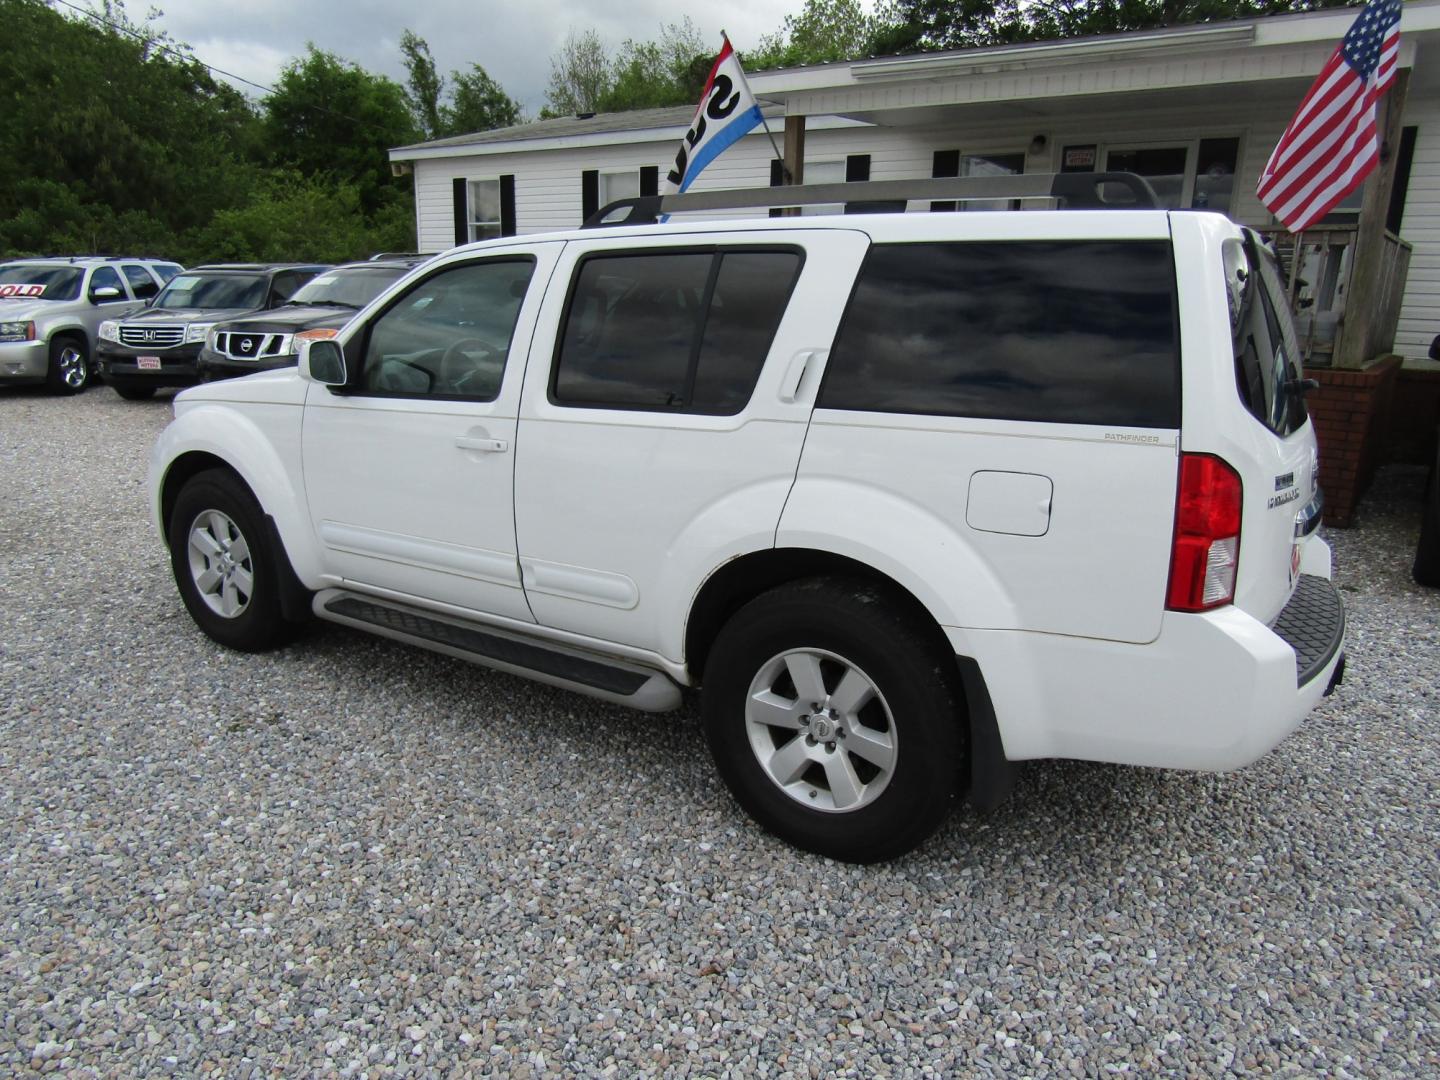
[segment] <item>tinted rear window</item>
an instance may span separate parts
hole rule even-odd
[[[694,250],[639,254],[599,255],[584,259],[573,285],[552,382],[551,401],[566,405],[628,409],[657,409],[731,416],[745,408],[756,384],[802,262],[798,251]]]
[[[1038,241],[876,245],[866,259],[828,363],[819,407],[1016,420],[1170,428],[1179,426],[1178,353],[1172,248],[1164,241]]]

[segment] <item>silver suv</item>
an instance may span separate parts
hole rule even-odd
[[[182,267],[175,263],[151,259],[120,257],[64,257],[17,260],[0,265],[0,383],[46,383],[53,392],[72,394],[87,388],[92,376],[93,348],[100,321],[126,316],[142,308]]]

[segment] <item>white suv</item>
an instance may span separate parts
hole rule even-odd
[[[722,777],[756,820],[800,847],[856,862],[892,857],[923,841],[962,794],[987,807],[1007,790],[1009,761],[1055,756],[1188,769],[1239,768],[1276,746],[1341,675],[1344,618],[1319,525],[1315,443],[1278,267],[1259,237],[1216,214],[1142,209],[813,217],[633,226],[488,241],[451,251],[400,280],[331,340],[306,343],[299,367],[186,390],[153,453],[153,509],[185,604],[206,634],[239,650],[271,647],[308,613],[640,709],[674,708],[684,687],[703,687],[704,728]]]

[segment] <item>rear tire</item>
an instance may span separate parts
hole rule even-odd
[[[1414,580],[1419,584],[1430,587],[1440,587],[1440,432],[1437,432],[1437,443],[1436,458],[1429,473],[1425,503],[1413,571]]]
[[[894,858],[918,846],[938,827],[955,805],[967,767],[968,729],[951,656],[883,590],[862,580],[814,578],[779,587],[752,600],[722,628],[706,664],[702,707],[705,732],[719,772],[740,804],[765,828],[800,848],[840,860],[865,863]]]
[[[241,651],[256,652],[274,648],[290,640],[297,628],[284,619],[280,599],[282,555],[273,549],[264,526],[264,514],[248,487],[232,473],[218,468],[197,474],[183,485],[166,528],[173,574],[183,601],[197,625],[216,642]]]
[[[126,400],[132,401],[149,400],[155,393],[156,387],[128,381],[107,376],[107,383],[111,385],[119,396]]]
[[[57,336],[50,341],[46,383],[49,390],[55,394],[71,395],[81,392],[89,386],[91,381],[90,359],[86,343],[83,339],[71,336]]]

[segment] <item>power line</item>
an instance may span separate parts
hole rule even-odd
[[[279,93],[275,87],[259,83],[211,65],[194,55],[167,45],[159,37],[150,37],[122,24],[108,19],[96,12],[79,6],[69,0],[54,0],[54,2],[72,10],[94,22],[139,40],[148,47],[167,54],[183,61],[197,64],[210,72],[255,88],[273,96]],[[387,130],[378,125],[316,104],[302,104],[302,108],[322,112],[364,127],[383,132]]]

